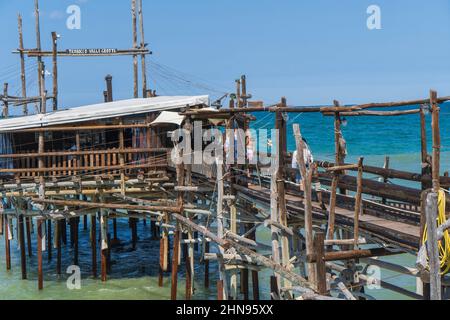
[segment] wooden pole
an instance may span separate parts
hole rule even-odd
[[[278,196],[278,192],[276,180],[276,173],[272,173],[271,180],[271,190],[270,213],[270,220],[273,222],[278,222],[278,202],[277,200]],[[278,264],[280,263],[279,240],[279,231],[277,227],[272,222],[271,227],[271,234],[272,254],[272,258],[274,262]],[[275,274],[278,283],[280,282],[279,275]]]
[[[217,165],[217,207],[216,211],[217,217],[217,236],[220,240],[224,238],[223,213],[223,206],[224,186],[223,164],[221,160],[217,159],[216,163]],[[222,288],[223,292],[222,295],[223,299],[228,299],[228,287],[226,281],[226,276],[224,263],[223,258],[219,260],[219,280],[222,281]],[[225,250],[221,247],[218,248],[222,257]]]
[[[209,288],[209,260],[204,260],[204,286],[205,288]],[[209,241],[205,241],[204,252],[205,256],[208,252],[209,253],[210,248],[210,244]],[[207,240],[206,239],[205,236],[203,239]]]
[[[31,257],[32,257],[32,242],[31,238],[32,224],[32,219],[31,217],[27,217],[25,218],[26,222],[26,234],[27,238],[28,256]]]
[[[194,292],[194,279],[195,275],[194,256],[194,243],[191,241],[188,245],[186,264],[186,289],[185,296],[186,300],[190,300]],[[185,156],[189,157],[189,163],[184,164],[185,177],[185,181],[184,185],[190,187],[192,186],[192,171],[193,155],[191,151],[191,154]],[[187,117],[184,124],[185,134],[189,137],[188,141],[192,141],[192,127],[191,118]],[[187,236],[189,240],[193,240],[194,236],[193,230],[189,228],[188,231]],[[192,203],[192,193],[188,192],[190,193],[186,193],[186,199],[188,203]],[[186,213],[187,217],[192,220],[191,213]]]
[[[224,300],[224,281],[222,280],[218,280],[217,283],[217,300],[220,301]]]
[[[57,111],[58,107],[58,77],[57,56],[58,53],[57,48],[57,42],[58,36],[56,32],[52,32],[52,39],[53,49],[52,53],[53,69],[53,111]]]
[[[355,200],[354,224],[354,238],[355,244],[354,242],[355,247],[358,247],[359,233],[359,218],[362,212],[362,187],[363,169],[362,171],[363,165],[363,159],[362,156],[359,160],[358,165],[357,189]]]
[[[432,181],[433,191],[437,193],[440,189],[440,158],[441,142],[440,131],[439,116],[440,110],[439,106],[437,102],[437,92],[432,90],[430,92],[430,103],[432,110],[432,131],[433,147],[432,170]]]
[[[57,260],[56,271],[58,275],[61,275],[62,251],[62,225],[64,222],[64,220],[60,220],[55,222],[55,229],[57,256]]]
[[[3,113],[3,117],[6,118],[8,118],[9,114],[9,110],[8,93],[8,83],[4,83],[4,88],[3,92],[4,98],[3,104],[4,103]]]
[[[252,279],[252,288],[253,300],[257,300],[256,301],[260,299],[259,292],[259,282],[258,271],[254,270],[251,271]],[[249,238],[256,242],[256,228],[249,236]]]
[[[132,20],[133,42],[133,49],[137,49],[138,48],[137,43],[138,39],[137,38],[137,27],[136,6],[136,0],[132,0]],[[134,77],[133,81],[134,87],[134,98],[138,98],[138,59],[137,55],[133,55],[133,73]]]
[[[47,231],[46,236],[47,242],[47,246],[48,262],[51,262],[52,258],[52,220],[48,220],[47,223]]]
[[[280,300],[279,282],[276,276],[271,276],[270,279],[270,284],[271,300]]]
[[[388,170],[390,165],[390,158],[391,157],[387,156],[386,155],[385,160],[383,167],[384,169]],[[388,183],[389,181],[390,180],[386,177],[385,177],[381,180],[385,183]],[[382,198],[382,203],[385,204],[386,204],[386,198]]]
[[[25,230],[24,225],[24,218],[23,214],[20,214],[18,218],[19,241],[21,257],[21,263],[22,279],[27,279],[26,258]]]
[[[38,264],[38,289],[41,290],[43,289],[43,278],[42,259],[42,252],[43,250],[42,245],[43,229],[42,231],[43,220],[38,218],[37,223],[37,244]]]
[[[39,1],[35,0],[35,21],[36,43],[36,49],[37,51],[41,51],[41,47],[40,26],[40,18],[39,5]],[[38,68],[38,87],[40,94],[41,98],[43,97],[43,93],[45,90],[43,80],[43,74],[44,70],[43,69],[42,58],[41,56],[37,56]],[[40,112],[42,113],[42,108],[41,106]]]
[[[326,295],[328,290],[327,291],[326,271],[326,267],[324,257],[325,253],[324,246],[325,235],[321,232],[317,232],[314,237],[314,250],[317,258],[316,259],[317,287],[318,293],[322,295]]]
[[[278,165],[276,174],[279,212],[279,221],[282,226],[287,227],[287,215],[285,195],[285,179],[286,181],[285,172],[285,158],[284,156],[287,152],[287,134],[286,121],[282,113],[283,108],[287,107],[286,98],[283,97],[279,106],[280,111],[276,115],[276,128],[279,135],[277,146],[277,154],[279,158],[277,163]],[[290,248],[288,235],[282,232],[281,237],[281,261],[283,266],[288,267],[290,263]],[[284,287],[290,287],[291,283],[286,279],[284,279]]]
[[[335,163],[338,165],[342,165],[345,161],[345,149],[343,149],[342,142],[344,141],[343,138],[341,127],[341,120],[339,112],[335,112],[334,122],[334,126],[335,154]],[[335,100],[333,103],[334,103],[335,107],[339,107],[339,102]],[[341,194],[346,194],[346,190],[341,188],[340,191]],[[345,172],[336,172],[336,174],[345,174]]]
[[[75,218],[74,218],[72,224],[73,222],[74,240],[74,258],[73,256],[74,265],[78,265],[79,263],[79,223],[80,219],[81,218],[77,217]]]
[[[25,98],[27,97],[26,76],[25,65],[25,56],[23,52],[24,48],[23,33],[23,28],[22,17],[19,13],[18,17],[18,21],[19,43],[20,56],[21,64],[21,81],[22,93],[22,97]],[[28,105],[25,103],[23,106],[23,114],[26,115],[28,114]]]
[[[304,184],[304,194],[305,216],[305,232],[306,254],[308,255],[314,251],[313,240],[313,232],[312,211],[311,188],[311,184],[313,168],[306,169],[306,165],[304,161],[304,154],[305,146],[302,138],[299,124],[294,124],[293,128],[296,142],[297,152],[297,160]],[[308,278],[311,283],[316,283],[316,272],[314,264],[309,263],[307,264],[308,274]]]
[[[171,300],[176,300],[177,298],[177,293],[178,271],[179,254],[180,240],[180,232],[178,228],[177,229],[174,234],[173,248],[172,267],[172,271],[171,292]]]
[[[106,210],[102,209],[101,212],[100,218],[101,236],[101,280],[106,283],[107,277],[107,265],[108,251],[107,230],[107,223]],[[103,198],[101,201],[103,202]]]
[[[11,270],[11,265],[10,246],[10,228],[9,219],[7,215],[4,215],[4,226],[5,230],[4,234],[5,244],[5,252],[6,266],[6,270]]]
[[[143,5],[142,0],[138,0],[138,9],[139,21],[141,40],[141,49],[145,49],[146,45],[145,40],[144,28],[143,9]],[[142,53],[141,58],[141,63],[142,81],[142,85],[143,97],[146,98],[147,96],[147,80],[146,59],[146,55]]]
[[[426,210],[425,212],[427,224],[427,245],[429,261],[430,275],[430,300],[441,300],[441,286],[440,263],[438,243],[437,234],[437,225],[438,199],[437,193],[433,192],[429,192],[427,196],[426,201]]]
[[[97,223],[96,214],[92,214],[91,217],[91,244],[92,264],[92,273],[94,278],[97,278],[97,237],[96,233],[97,229]]]
[[[164,267],[166,263],[165,262],[166,255],[165,254],[165,243],[164,234],[163,237],[160,238],[160,246],[159,265],[159,266],[158,286],[161,287],[163,286],[163,285]]]

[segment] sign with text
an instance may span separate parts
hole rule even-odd
[[[95,48],[91,49],[70,49],[66,50],[67,53],[73,55],[100,55],[105,54],[103,55],[116,54],[118,51],[118,49],[110,48]]]

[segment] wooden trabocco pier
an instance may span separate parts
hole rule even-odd
[[[37,49],[24,49],[21,17],[19,21],[22,97],[10,96],[7,83],[2,96],[3,117],[0,121],[0,189],[2,193],[1,230],[4,239],[6,268],[11,271],[11,241],[19,244],[22,278],[27,280],[27,259],[37,259],[38,289],[44,289],[43,258],[45,251],[49,261],[56,259],[56,274],[62,273],[62,251],[69,233],[73,247],[73,264],[79,265],[79,229],[90,228],[91,274],[105,282],[111,269],[110,256],[117,241],[117,219],[129,219],[131,244],[138,247],[137,223],[148,223],[153,237],[160,245],[159,265],[150,266],[159,270],[159,286],[170,273],[171,299],[177,299],[179,268],[185,268],[185,299],[195,298],[195,287],[217,282],[217,299],[260,299],[261,290],[259,272],[270,270],[270,298],[275,299],[368,299],[363,286],[377,285],[415,299],[444,299],[450,282],[441,272],[438,243],[445,235],[450,222],[435,223],[444,203],[450,208],[450,197],[441,191],[450,189],[448,172],[441,174],[440,151],[441,147],[439,122],[440,106],[450,99],[431,90],[428,98],[418,100],[345,106],[336,101],[328,107],[290,106],[284,97],[275,106],[252,100],[245,76],[236,81],[236,92],[228,95],[229,106],[213,108],[208,96],[160,96],[147,84],[146,57],[149,53],[144,38],[142,0],[132,0],[133,49],[108,51],[106,55],[130,55],[133,59],[134,99],[114,101],[112,77],[107,75],[103,103],[63,110],[58,104],[58,58],[81,55],[72,51],[57,51],[57,33],[52,33],[53,50],[48,52],[41,50],[38,4],[35,0]],[[388,157],[383,167],[366,166],[362,157],[357,163],[346,163],[346,143],[341,127],[343,118],[362,117],[410,117],[421,124],[416,138],[421,141],[421,172],[415,173],[390,168]],[[334,119],[335,162],[319,161],[306,164],[304,154],[307,150],[299,123],[293,126],[296,144],[296,154],[287,151],[287,113],[318,113]],[[244,163],[228,163],[218,155],[214,164],[192,161],[196,155],[180,149],[167,134],[182,127],[193,142],[199,129],[218,129],[222,133],[222,147],[229,141],[224,154],[234,153],[234,148],[242,148]],[[270,154],[253,150],[256,161],[250,157],[249,131],[257,113],[274,113],[275,144]],[[372,265],[420,279],[417,293],[365,274],[361,265]],[[33,97],[27,96],[25,58],[38,59],[39,94]],[[418,256],[417,268],[412,268],[387,262],[377,258],[408,253]],[[43,58],[50,57],[53,63],[53,88],[51,96],[47,94]],[[431,113],[432,154],[428,154],[425,117]],[[204,266],[204,280],[195,275],[195,263],[198,259]],[[270,235],[270,244],[263,244],[256,233],[263,230]],[[217,263],[219,272],[212,279],[209,270],[210,263]],[[22,107],[22,117],[11,116],[11,108]],[[263,157],[277,158],[275,165],[257,161]],[[142,69],[142,94],[139,93],[139,57]],[[403,186],[405,182],[420,183],[421,189]],[[29,105],[36,105],[37,114],[29,114]],[[175,164],[173,154],[184,161]],[[52,112],[47,111],[48,101],[52,102]],[[102,56],[96,51],[85,56]],[[299,168],[292,168],[293,157]],[[38,238],[33,248],[32,235]],[[428,241],[423,247],[424,233]],[[138,44],[138,29],[142,40]]]

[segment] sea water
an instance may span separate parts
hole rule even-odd
[[[94,279],[91,274],[91,252],[89,240],[89,230],[84,230],[80,222],[79,266],[81,271],[81,288],[73,290],[66,284],[71,274],[65,272],[67,267],[73,264],[73,250],[69,244],[63,248],[62,275],[56,275],[56,250],[53,250],[53,258],[51,262],[47,262],[47,252],[44,252],[44,290],[38,291],[37,286],[36,234],[32,234],[33,244],[33,259],[27,258],[28,280],[21,280],[20,257],[16,236],[11,242],[12,271],[5,271],[3,236],[0,240],[0,299],[90,299],[94,300],[117,299],[170,299],[170,274],[165,274],[163,287],[158,287],[159,241],[151,240],[149,223],[145,227],[141,219],[138,225],[139,240],[136,251],[131,248],[131,232],[126,219],[118,219],[118,234],[122,244],[112,249],[111,257],[112,269],[107,282],[103,283],[100,279]],[[364,156],[364,164],[382,166],[386,155],[390,157],[390,167],[401,170],[419,172],[421,167],[420,154],[420,120],[417,114],[398,117],[348,117],[346,126],[342,127],[344,136],[347,142],[348,154],[346,162],[355,162],[360,156]],[[291,152],[295,149],[292,124],[299,123],[303,135],[307,140],[316,159],[334,161],[334,140],[333,117],[324,117],[318,113],[288,114],[288,147]],[[194,299],[216,299],[217,265],[214,261],[210,263],[210,289],[204,289],[204,266],[197,260],[195,266],[195,292]],[[441,110],[441,121],[442,149],[441,160],[442,172],[450,170],[450,105],[443,104]],[[411,291],[416,291],[416,278],[381,269],[381,276],[383,280]],[[408,299],[404,296],[384,289],[366,289],[366,293],[377,299]],[[257,129],[261,128],[272,129],[274,123],[273,114],[255,113],[257,119],[252,126]],[[271,272],[267,270],[259,273],[261,298],[268,299],[269,285]],[[408,254],[388,257],[382,259],[406,266],[414,267],[415,256]],[[184,298],[184,287],[185,269],[183,263],[179,269],[178,297]],[[263,228],[257,231],[258,241],[270,245],[270,234]],[[430,116],[427,119],[429,152],[431,152]],[[418,187],[418,184],[410,183],[411,186]]]

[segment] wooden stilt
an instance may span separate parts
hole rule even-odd
[[[26,258],[25,238],[24,217],[21,213],[18,218],[19,239],[20,250],[21,256],[21,263],[22,279],[27,279]]]
[[[107,277],[107,269],[108,249],[107,228],[106,213],[103,212],[106,210],[102,210],[101,213],[101,218],[100,222],[101,228],[101,280],[106,283]]]
[[[31,257],[32,257],[32,242],[31,238],[32,224],[32,218],[30,217],[26,217],[26,234],[27,240],[28,256]]]
[[[65,219],[63,219],[61,225],[62,228],[61,229],[62,243],[65,245],[67,245],[67,220]]]
[[[163,286],[164,268],[165,261],[165,256],[164,251],[165,253],[164,245],[165,247],[165,241],[163,237],[161,237],[160,241],[160,245],[159,268],[159,272],[158,283],[159,287],[161,287]]]
[[[47,222],[47,231],[46,235],[47,241],[47,248],[48,262],[51,262],[52,258],[52,250],[53,246],[52,241],[52,222],[53,221],[49,220]]]
[[[310,168],[315,165],[313,163],[308,170],[306,169],[306,165],[304,161],[304,153],[305,147],[302,138],[299,124],[294,124],[294,133],[296,142],[297,152],[297,161],[299,165],[299,169],[301,173],[304,186],[304,193],[305,215],[305,231],[306,253],[310,254],[314,251],[313,244],[312,215],[311,189],[312,173],[314,168]],[[309,263],[307,264],[308,274],[308,280],[312,283],[316,283],[316,272],[314,264]]]
[[[62,226],[64,222],[64,220],[57,220],[55,226],[55,232],[56,242],[57,256],[56,271],[58,275],[61,275],[62,253]]]
[[[224,281],[222,280],[218,280],[217,283],[217,300],[220,301],[224,300]]]
[[[317,258],[316,267],[317,282],[316,286],[319,294],[324,295],[327,293],[326,269],[324,258],[325,251],[324,248],[324,243],[325,237],[324,233],[319,232],[314,235],[314,249]]]
[[[216,159],[217,171],[217,210],[216,208],[217,216],[217,237],[222,240],[224,236],[223,215],[223,199],[224,193],[223,168],[223,164],[221,159]],[[226,281],[226,276],[224,263],[222,257],[219,261],[219,280],[221,281],[222,299],[228,299],[228,287]],[[223,258],[224,251],[223,247],[219,247],[220,254]]]
[[[171,292],[171,300],[176,300],[177,298],[177,292],[178,270],[179,249],[180,243],[180,231],[177,229],[174,234],[173,249],[172,265]]]
[[[97,223],[96,214],[92,214],[94,215],[91,215],[91,237],[90,235],[91,240],[91,244],[92,264],[92,274],[94,278],[97,278],[97,234],[96,236],[97,228]]]
[[[78,265],[79,263],[79,219],[78,217],[74,219],[73,220],[73,230],[74,236],[73,234],[74,242],[74,258],[73,256],[74,265]]]
[[[11,265],[10,246],[10,230],[9,219],[7,215],[4,215],[4,224],[5,232],[4,230],[5,246],[5,252],[6,266],[6,270],[11,270]]]
[[[270,279],[270,284],[271,300],[280,300],[278,282],[279,284],[277,277],[275,276],[271,276]]]
[[[204,260],[204,286],[205,288],[209,288],[209,260]],[[205,248],[204,252],[205,254],[209,253],[210,247],[210,243],[207,241],[206,240],[204,249]],[[205,239],[204,237],[203,239]]]
[[[286,98],[282,98],[279,107],[280,112],[276,113],[276,127],[279,136],[277,145],[278,165],[276,174],[277,180],[278,210],[279,208],[279,222],[282,226],[287,227],[287,214],[285,196],[285,179],[286,181],[285,172],[285,158],[284,156],[287,152],[287,134],[286,121],[282,113],[283,109],[287,107]],[[286,233],[281,233],[281,261],[283,266],[289,267],[290,261],[289,238]],[[290,287],[291,283],[286,279],[284,279],[284,287]]]
[[[355,242],[355,248],[359,247],[358,246],[359,234],[359,219],[362,212],[362,189],[363,167],[363,160],[362,156],[359,160],[358,165],[357,189],[355,200],[354,224],[354,235],[353,235]]]
[[[43,220],[39,219],[38,218],[37,225],[37,245],[38,265],[38,289],[41,290],[43,289],[43,278],[42,253],[43,249],[42,245],[43,231]]]

